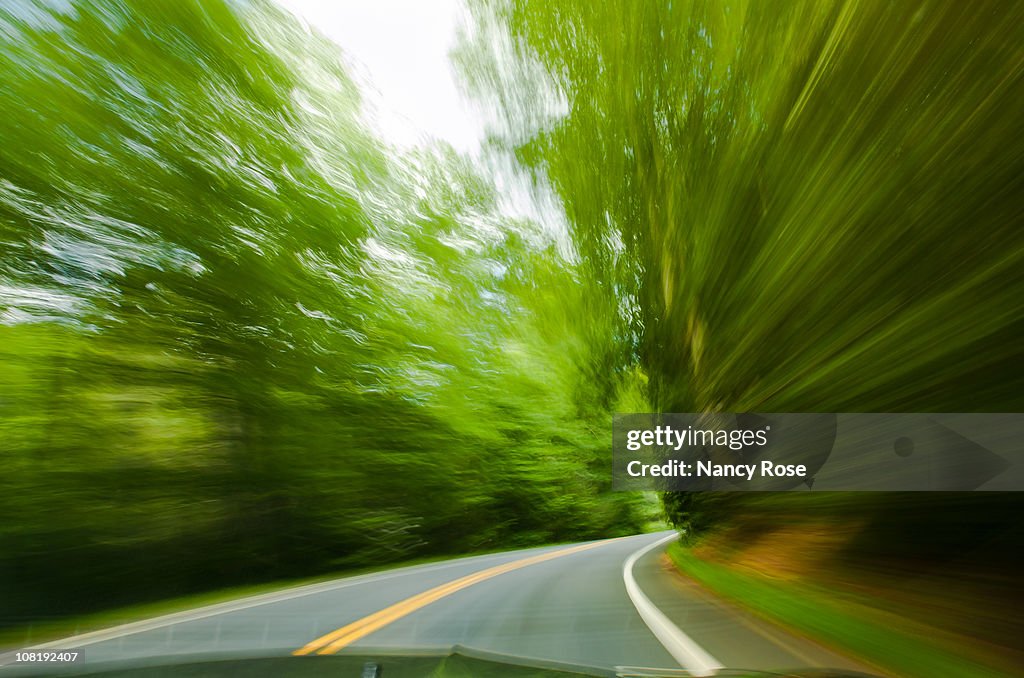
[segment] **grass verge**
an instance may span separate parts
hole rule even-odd
[[[790,628],[826,645],[852,654],[895,675],[926,678],[961,676],[975,678],[1001,678],[1012,674],[979,663],[952,650],[938,639],[926,637],[910,629],[902,629],[885,620],[837,600],[828,591],[805,585],[767,579],[737,571],[725,565],[700,559],[684,544],[672,544],[667,552],[679,570],[721,597],[736,603],[762,617]]]

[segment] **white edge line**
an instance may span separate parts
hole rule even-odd
[[[636,582],[633,573],[634,566],[639,559],[654,549],[678,538],[679,534],[673,533],[640,549],[628,557],[623,566],[623,578],[627,592],[638,613],[657,639],[682,667],[698,676],[708,676],[724,666],[702,648],[662,613],[642,591]]]
[[[441,563],[418,566],[409,566],[383,572],[370,573],[288,588],[283,590],[250,596],[173,613],[85,633],[31,646],[25,649],[76,648],[125,636],[150,631],[177,624],[204,619],[210,617],[324,592],[341,589],[361,584],[370,583],[462,565],[477,558],[484,561],[519,553],[514,551],[452,559]],[[5,651],[0,653],[0,658],[6,655]],[[0,667],[6,664],[0,660]]]

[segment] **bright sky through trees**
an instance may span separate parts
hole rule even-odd
[[[375,110],[372,122],[389,143],[406,146],[422,143],[422,135],[428,135],[448,142],[461,152],[476,153],[483,133],[481,124],[459,92],[456,75],[451,67],[449,52],[455,46],[457,29],[465,11],[461,0],[440,0],[425,2],[410,0],[279,0],[281,4],[342,47],[364,95]]]

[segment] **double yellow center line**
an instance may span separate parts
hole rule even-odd
[[[585,544],[549,552],[496,566],[460,578],[406,599],[329,633],[314,640],[292,653],[293,655],[332,654],[397,620],[440,599],[480,582],[514,570],[538,563],[594,548],[609,543],[612,539],[600,542]]]

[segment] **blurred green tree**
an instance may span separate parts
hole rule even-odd
[[[645,520],[637,499],[606,492],[608,385],[596,379],[607,346],[572,261],[556,256],[536,223],[502,217],[490,177],[443,145],[399,153],[365,129],[358,90],[344,71],[338,49],[269,2],[167,1],[28,3],[0,8],[0,234],[4,324],[0,328],[0,432],[5,473],[0,488],[0,596],[5,602],[5,623],[232,583],[447,552],[630,532]]]

